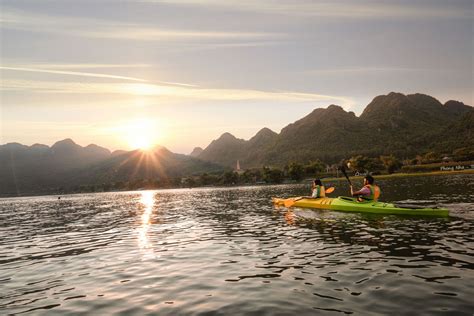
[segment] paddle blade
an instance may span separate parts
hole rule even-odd
[[[296,202],[297,201],[298,201],[305,198],[306,197],[301,196],[299,197],[288,199],[287,198],[284,202],[285,207],[289,207],[293,206]]]
[[[272,200],[272,202],[276,205],[281,205],[285,202],[284,201],[283,199],[273,197]]]
[[[336,187],[330,187],[326,189],[325,192],[327,194],[334,192],[335,188]]]

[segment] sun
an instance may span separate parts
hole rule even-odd
[[[123,138],[131,149],[149,150],[156,146],[163,134],[160,128],[159,122],[148,119],[138,119],[127,123],[123,125],[121,129]]]
[[[130,137],[129,144],[131,148],[135,149],[148,150],[152,148],[154,144],[153,145],[153,141],[150,138],[145,136],[137,135],[138,136]]]
[[[127,87],[128,92],[135,95],[144,96],[150,96],[160,94],[161,90],[159,86],[154,85],[150,84],[135,83],[133,84],[128,84]]]

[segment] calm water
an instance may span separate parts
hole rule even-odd
[[[381,183],[384,200],[397,201],[417,200],[426,205],[440,204],[451,209],[451,218],[435,218],[378,216],[298,209],[275,208],[270,202],[270,196],[304,195],[309,187],[302,185],[213,189],[191,189],[72,195],[61,197],[41,197],[0,199],[0,314],[23,314],[66,315],[70,314],[177,315],[203,314],[234,315],[346,314],[363,315],[391,314],[470,315],[474,312],[474,175],[464,175],[385,180]],[[347,184],[341,181],[328,184],[338,186],[333,196],[347,193]]]

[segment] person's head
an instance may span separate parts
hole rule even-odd
[[[316,179],[313,181],[313,185],[317,186],[316,185],[322,186],[322,183],[320,179]]]
[[[366,184],[370,184],[370,185],[374,184],[374,178],[372,176],[368,175],[364,178],[365,185]]]

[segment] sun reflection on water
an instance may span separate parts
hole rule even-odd
[[[153,191],[143,191],[139,202],[144,206],[144,211],[141,217],[141,224],[138,230],[139,234],[138,239],[138,244],[139,248],[146,251],[146,257],[154,256],[152,245],[150,240],[148,234],[151,224],[151,217],[155,200]]]

